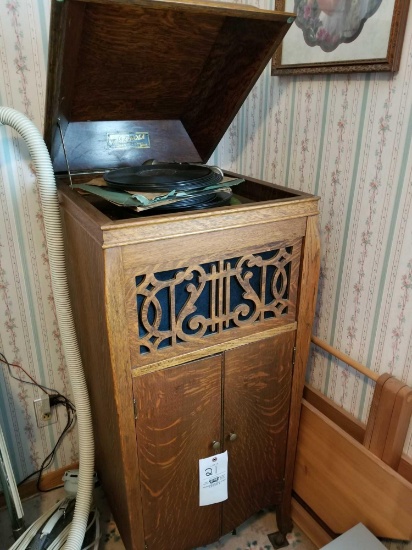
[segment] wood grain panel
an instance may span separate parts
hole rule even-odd
[[[128,354],[121,351],[121,346],[127,344],[121,336],[124,315],[116,316],[119,311],[112,294],[121,289],[114,281],[119,275],[119,260],[116,249],[109,250],[107,266],[102,251],[92,235],[67,212],[62,210],[70,294],[77,336],[90,398],[96,449],[96,468],[110,503],[117,524],[127,547],[136,550],[143,550],[142,529],[142,515],[138,506],[140,486],[135,482],[139,477],[136,455],[127,450],[129,445],[135,446],[132,393],[128,388],[131,382]],[[107,281],[114,284],[109,292],[105,292]],[[132,524],[136,530],[132,541]],[[124,407],[117,408],[121,400]]]
[[[191,96],[183,116],[182,121],[199,153],[203,159],[208,159],[227,129],[260,75],[283,38],[289,26],[283,23],[279,23],[226,18],[223,23],[212,50],[209,59],[202,72],[201,80]]]
[[[412,484],[412,458],[404,454],[403,454],[400,461],[398,468],[398,473],[408,481]]]
[[[182,156],[186,153],[192,158],[195,147],[197,158],[207,161],[289,27],[291,20],[287,14],[234,5],[203,2],[154,2],[149,0],[133,2],[123,0],[98,2],[75,2],[67,0],[63,6],[53,7],[47,109],[46,138],[49,149],[54,140],[53,157],[57,154],[60,139],[55,126],[59,117],[64,131],[73,123],[93,121],[181,121],[191,137],[180,142]],[[97,154],[105,137],[103,131],[97,139],[88,144],[83,141],[81,149],[87,151],[87,165],[96,161],[95,169],[99,167],[103,158]],[[176,136],[166,130],[159,141],[175,142]],[[74,162],[80,170],[79,149],[70,147],[76,158]],[[123,161],[134,157],[125,151],[117,151]],[[158,152],[164,148],[156,144],[154,148]],[[166,154],[173,154],[173,145],[170,150],[166,149]],[[171,155],[159,160],[173,160]]]
[[[142,376],[148,373],[185,363],[208,356],[224,352],[233,348],[260,340],[269,338],[278,334],[291,331],[296,330],[297,322],[280,325],[271,329],[257,332],[245,337],[237,337],[236,339],[211,346],[204,347],[192,352],[186,353],[178,357],[174,357],[161,361],[156,362],[146,366],[136,368],[132,370],[132,376],[137,377]]]
[[[369,413],[365,432],[363,442],[364,446],[369,449],[375,428],[375,426],[379,412],[380,399],[381,399],[383,387],[385,384],[392,376],[388,373],[382,373],[379,377],[375,385],[372,401]]]
[[[101,120],[147,120],[179,119],[185,107],[221,26],[218,15],[194,16],[188,13],[169,10],[164,11],[127,5],[88,5],[85,12],[83,37],[76,81],[76,91],[72,107],[72,121]],[[90,90],[93,90],[93,101],[90,101]]]
[[[203,14],[214,14],[235,17],[276,21],[283,21],[287,18],[294,15],[293,13],[286,13],[282,11],[265,10],[251,5],[243,5],[230,2],[222,2],[214,0],[109,0],[111,4],[126,5],[132,6],[134,5],[147,7],[160,10],[168,9],[180,11],[188,11],[192,13]],[[78,2],[82,2],[90,4],[107,4],[108,0],[75,0]]]
[[[100,431],[106,430],[103,437],[111,439],[113,432],[119,434],[120,451],[122,455],[122,476],[126,491],[126,495],[121,495],[116,486],[118,474],[111,472],[117,469],[117,463],[113,461],[114,454],[111,454],[105,465],[105,478],[109,479],[112,486],[108,497],[116,523],[120,526],[125,521],[121,516],[126,505],[127,509],[130,530],[120,530],[126,548],[140,550],[143,545],[143,518],[141,504],[140,471],[137,456],[135,452],[136,438],[134,420],[133,393],[132,379],[130,375],[130,360],[127,352],[128,344],[125,334],[126,330],[124,293],[121,284],[123,277],[120,247],[105,251],[105,286],[103,294],[99,293],[100,299],[106,301],[106,316],[109,329],[108,333],[110,348],[110,357],[114,382],[113,397],[115,408],[108,411],[108,416],[102,415]],[[108,418],[114,431],[108,431],[108,425],[103,425]],[[126,503],[118,501],[126,497]]]
[[[186,230],[172,238],[128,246],[123,252],[125,275],[129,277],[137,274],[136,267],[138,264],[140,273],[147,271],[157,272],[177,268],[183,268],[195,262],[202,264],[209,261],[216,261],[275,250],[281,247],[293,247],[295,251],[294,259],[299,258],[301,249],[301,238],[304,234],[305,218],[299,220],[279,222],[254,226],[247,226],[217,231],[212,231],[208,234],[190,234],[191,223],[186,223]],[[282,235],[287,235],[287,239],[281,240]],[[301,264],[298,260],[298,269]]]
[[[372,423],[368,423],[365,435],[365,440],[364,444],[373,454],[382,459],[385,447],[397,395],[406,384],[398,380],[391,375],[383,384],[379,397],[379,401],[376,415],[374,419],[373,428],[369,442],[369,430]],[[374,392],[379,393],[376,388]]]
[[[330,419],[360,443],[362,443],[364,438],[366,425],[338,405],[315,388],[306,384],[304,390],[304,397],[307,401]]]
[[[283,479],[285,460],[289,412],[293,349],[296,333],[295,331],[233,349],[225,353],[224,372],[224,438],[229,457],[229,500],[223,503],[223,533],[227,533],[238,526],[249,517],[261,509],[280,502],[283,494]],[[234,433],[238,436],[234,441],[230,441],[230,433]]]
[[[305,385],[304,398],[321,413],[327,417],[350,436],[360,443],[363,443],[365,435],[366,425],[339,407],[331,400],[313,388]],[[397,470],[399,474],[412,484],[412,459],[403,453],[400,458]],[[394,437],[396,440],[395,442],[390,435],[387,441],[387,450],[391,449],[391,443],[398,450],[399,448],[397,439],[399,432],[395,429]],[[402,403],[407,408],[411,406],[407,398]],[[403,414],[405,412],[401,406]],[[391,452],[391,458],[394,458]]]
[[[312,325],[315,311],[320,265],[320,240],[317,216],[308,216],[306,234],[303,245],[299,290],[297,319],[298,325],[296,340],[296,355],[292,381],[291,400],[291,411],[289,425],[285,474],[285,489],[283,501],[277,509],[277,524],[280,531],[284,534],[290,531],[291,525],[290,515],[291,511],[291,499],[297,441],[300,418],[300,411],[312,330]]]
[[[412,540],[412,485],[363,446],[348,435],[308,403],[303,403],[294,482],[294,490],[315,513],[336,533],[342,533],[361,522],[378,537],[406,540]]]
[[[73,223],[82,226],[83,230],[87,232],[88,238],[92,238],[101,250],[103,239],[101,225],[107,223],[108,218],[86,201],[80,194],[69,188],[69,184],[64,181],[57,183],[58,194],[61,211],[73,218]]]
[[[148,550],[188,550],[219,539],[221,504],[199,507],[199,472],[198,459],[213,455],[212,442],[221,438],[221,356],[217,355],[180,366],[153,373],[134,379],[134,388],[138,417],[136,424],[139,461],[141,472],[142,502],[144,520],[145,540]]]
[[[57,119],[61,117],[61,123],[64,134],[67,123],[67,109],[70,104],[72,95],[72,87],[77,60],[83,20],[84,6],[76,2],[51,2],[51,18],[49,42],[45,119],[44,132],[44,138],[52,159],[53,159],[61,145],[61,139],[56,125]],[[71,46],[67,52],[65,48],[66,40],[69,41],[69,33]],[[76,22],[75,28],[71,28],[71,23]]]
[[[104,232],[104,247],[117,246],[158,241],[169,238],[180,237],[184,234],[188,236],[206,234],[223,230],[227,231],[232,230],[239,231],[242,227],[247,227],[249,232],[248,242],[252,239],[256,241],[256,233],[262,229],[267,236],[270,230],[270,236],[272,240],[279,240],[283,236],[277,231],[273,232],[269,224],[285,222],[289,229],[282,235],[291,238],[305,233],[305,227],[301,228],[302,218],[304,227],[306,216],[318,215],[317,200],[307,201],[292,200],[288,201],[277,201],[247,204],[239,206],[230,206],[200,211],[154,216],[150,219],[144,218],[138,218],[126,220],[120,220],[105,224],[102,228]],[[240,242],[233,236],[231,249]],[[208,238],[214,238],[213,234]]]
[[[382,456],[382,460],[387,464],[396,470],[399,466],[402,455],[402,451],[405,445],[405,441],[410,423],[412,410],[412,389],[408,386],[404,386],[398,393],[396,397],[388,430],[388,434],[386,439],[385,446]]]

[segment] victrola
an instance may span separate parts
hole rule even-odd
[[[90,180],[97,173],[121,167],[139,165],[150,159],[172,162],[205,163],[208,159],[294,19],[290,15],[246,6],[201,0],[52,0],[52,11],[45,134],[56,174],[63,176],[59,189],[66,244],[68,275],[78,337],[91,398],[95,432],[97,469],[126,548],[140,550],[187,550],[216,541],[261,509],[276,505],[279,544],[289,530],[292,481],[302,391],[316,297],[319,262],[319,241],[317,227],[317,197],[249,178],[234,188],[235,203],[216,208],[137,217],[118,207],[108,208],[104,201],[79,194],[68,185],[68,170],[73,183]],[[228,500],[204,506],[199,506],[199,460],[226,451],[228,455]]]

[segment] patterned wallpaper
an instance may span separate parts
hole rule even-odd
[[[71,394],[60,340],[52,294],[48,261],[42,217],[35,177],[25,144],[9,127],[0,129],[0,350],[9,362],[21,364],[34,379],[45,386],[56,389],[67,396]],[[50,2],[31,0],[12,0],[0,3],[0,105],[12,107],[24,113],[41,129],[44,112]],[[66,418],[63,408],[59,413],[58,422],[44,429],[38,429],[34,412],[33,400],[41,397],[42,392],[35,387],[18,382],[9,376],[6,368],[2,367],[0,374],[0,408],[1,422],[16,473],[20,479],[36,470],[55,444],[66,423]],[[70,464],[77,459],[77,439],[75,429],[64,439],[52,468]]]
[[[412,385],[412,238],[412,159],[410,153],[412,126],[412,21],[409,17],[400,70],[396,75],[365,74],[311,77],[272,77],[267,69],[229,129],[211,160],[225,168],[317,194],[321,197],[322,270],[314,333],[379,373],[388,371]],[[0,349],[12,363],[21,363],[38,382],[66,394],[70,392],[56,321],[40,206],[33,171],[25,146],[12,130],[0,128]],[[0,3],[0,103],[26,113],[40,129],[43,123],[50,0],[9,0]],[[33,399],[40,396],[37,388],[12,380],[4,367],[0,372],[0,416],[16,472],[20,479],[36,469],[55,443],[66,421],[62,412],[56,424],[39,431],[34,416]],[[371,398],[371,385],[344,365],[313,349],[307,375],[314,385],[360,418],[366,420]],[[77,442],[75,432],[64,440],[53,464],[54,468],[70,464],[77,457]],[[261,0],[256,5],[272,9],[275,1]],[[412,456],[412,438],[410,433],[405,450]]]

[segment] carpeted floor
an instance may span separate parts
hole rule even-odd
[[[229,534],[213,544],[195,550],[213,550],[217,549],[232,550],[274,550],[266,535],[275,531],[275,514],[271,512],[258,514],[237,529],[236,535]],[[99,550],[124,550],[124,546],[115,524],[104,494],[99,487],[95,492],[95,501],[100,513],[100,521],[102,533]],[[26,525],[29,525],[56,502],[64,498],[64,489],[54,491],[30,498],[23,502]],[[9,517],[6,508],[0,511],[0,550],[8,550],[13,543]],[[292,533],[288,534],[289,549],[306,550],[316,550],[316,548],[308,538],[296,525]],[[382,541],[388,550],[412,550],[412,542]]]

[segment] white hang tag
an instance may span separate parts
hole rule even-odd
[[[199,459],[199,505],[202,506],[218,503],[228,499],[228,488],[227,484],[228,474],[228,455],[226,450],[224,453],[219,454],[203,459]]]

